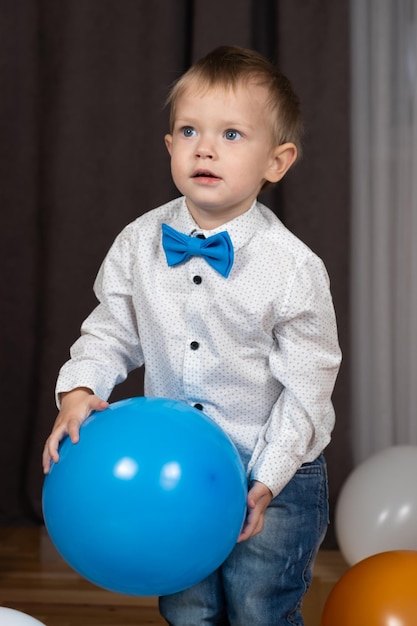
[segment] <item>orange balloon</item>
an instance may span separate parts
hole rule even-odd
[[[359,562],[346,572],[331,591],[325,604],[321,619],[321,626],[417,626],[417,551],[390,551],[374,555]]]

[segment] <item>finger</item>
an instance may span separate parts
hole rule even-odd
[[[90,405],[89,407],[91,411],[102,411],[108,408],[109,406],[109,402],[105,401],[94,395],[92,397],[91,395]]]
[[[55,442],[55,438],[52,434],[47,440],[45,444],[43,453],[42,458],[42,462],[43,470],[45,474],[49,473],[51,464],[51,461],[58,462],[59,458],[58,450],[59,440],[58,438]]]
[[[247,540],[253,535],[253,531],[251,526],[245,526],[242,530],[237,540],[237,544],[243,542]]]
[[[247,501],[247,504],[248,508],[253,509],[251,510],[255,509],[257,502],[255,498],[249,493]]]
[[[46,449],[47,454],[50,460],[53,460],[54,462],[58,462],[59,458],[58,449],[60,438],[54,437],[56,436],[51,435],[48,440],[47,442]]]
[[[237,540],[238,543],[245,541],[257,534],[261,533],[264,527],[263,517],[258,518],[260,519],[254,521],[249,524],[244,526]]]
[[[43,465],[45,473],[49,473],[51,461],[55,463],[59,462],[59,453],[58,451],[61,440],[69,433],[70,427],[73,429],[71,438],[75,443],[79,440],[78,432],[78,428],[76,424],[71,426],[68,423],[68,427],[65,425],[56,425],[53,431],[47,440],[45,445],[43,457]]]
[[[108,408],[109,403],[101,399],[92,394],[84,419],[80,419],[76,417],[72,418],[62,423],[58,417],[53,430],[45,445],[44,451],[42,457],[42,464],[45,475],[50,471],[51,461],[59,462],[59,445],[62,439],[68,434],[73,444],[78,444],[80,437],[80,427],[83,421],[94,411],[102,411]]]
[[[241,533],[238,538],[238,542],[246,540],[253,535],[256,528],[259,522],[259,517],[260,517],[259,513],[253,512],[255,511],[250,511],[247,516],[242,529]]]
[[[47,446],[45,446],[42,457],[42,465],[44,474],[48,474],[50,469],[51,458],[47,449]]]
[[[76,418],[72,419],[68,422],[67,431],[72,443],[74,444],[78,443],[80,437],[79,434],[80,427],[80,423]],[[60,441],[63,437],[61,435]]]
[[[251,535],[245,530],[247,529],[243,529],[239,536],[237,540],[237,543],[240,543],[246,541]]]
[[[264,527],[264,514],[270,499],[270,498],[263,495],[258,499],[254,497],[252,492],[248,496],[248,512],[242,531],[238,538],[238,542],[244,541],[261,532]]]

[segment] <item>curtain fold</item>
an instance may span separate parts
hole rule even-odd
[[[2,354],[1,391],[0,484],[1,488],[0,519],[7,520],[21,519],[31,515],[30,506],[22,494],[26,486],[27,459],[31,448],[34,384],[33,373],[38,353],[40,320],[37,304],[37,293],[39,284],[40,228],[37,200],[38,188],[38,164],[39,148],[37,123],[38,101],[37,11],[34,5],[26,3],[24,12],[13,0],[6,0],[0,4],[0,149],[0,203],[2,218],[0,257],[2,271],[1,290],[1,322],[0,326]]]
[[[416,3],[412,0],[388,0],[363,2],[352,0],[352,306],[352,419],[354,460],[356,464],[383,448],[397,444],[417,444],[417,405],[415,391],[417,376],[417,310],[416,289],[417,258],[415,242],[417,234],[417,189],[416,185],[417,129],[417,40]]]
[[[306,154],[303,161],[281,186],[263,198],[280,217],[325,260],[331,276],[346,364],[348,331],[345,319],[348,299],[347,256],[349,201],[346,192],[348,164],[347,136],[348,42],[347,0],[334,3],[314,0],[295,9],[292,0],[233,0],[230,4],[214,0],[209,5],[198,0],[123,0],[63,0],[5,1],[0,5],[0,134],[0,192],[3,220],[1,254],[3,281],[0,331],[4,348],[1,382],[3,435],[0,441],[0,525],[41,522],[41,448],[56,416],[53,394],[58,369],[67,358],[69,347],[78,335],[81,322],[95,304],[92,283],[106,251],[122,227],[138,215],[176,196],[163,139],[169,120],[163,105],[171,83],[196,59],[218,45],[227,44],[255,47],[281,65],[300,93],[307,119]],[[345,365],[334,392],[339,424],[328,456],[334,495],[350,466],[344,434],[348,428],[347,401],[349,378]],[[113,393],[112,400],[142,393],[141,372],[135,373]],[[340,137],[330,151],[330,138]],[[325,148],[318,149],[325,133]],[[317,91],[312,77],[318,73]]]

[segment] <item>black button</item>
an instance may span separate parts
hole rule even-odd
[[[198,285],[201,284],[202,280],[201,276],[197,275],[193,277],[193,282]]]
[[[201,411],[203,410],[203,405],[199,403],[195,403],[197,404],[194,404],[194,408],[195,408]]]
[[[197,234],[196,237],[200,239],[206,239],[205,235],[203,234]]]
[[[190,348],[193,350],[197,350],[199,347],[199,343],[196,341],[192,341],[190,345]]]

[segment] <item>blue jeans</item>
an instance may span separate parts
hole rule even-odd
[[[237,544],[230,555],[219,569],[202,582],[184,591],[160,598],[160,612],[170,626],[199,626],[208,625],[235,626],[304,626],[301,610],[302,600],[310,585],[314,559],[328,526],[328,493],[326,464],[322,454],[314,462],[304,464],[280,494],[273,500],[265,513],[265,527],[261,533],[244,542]]]

